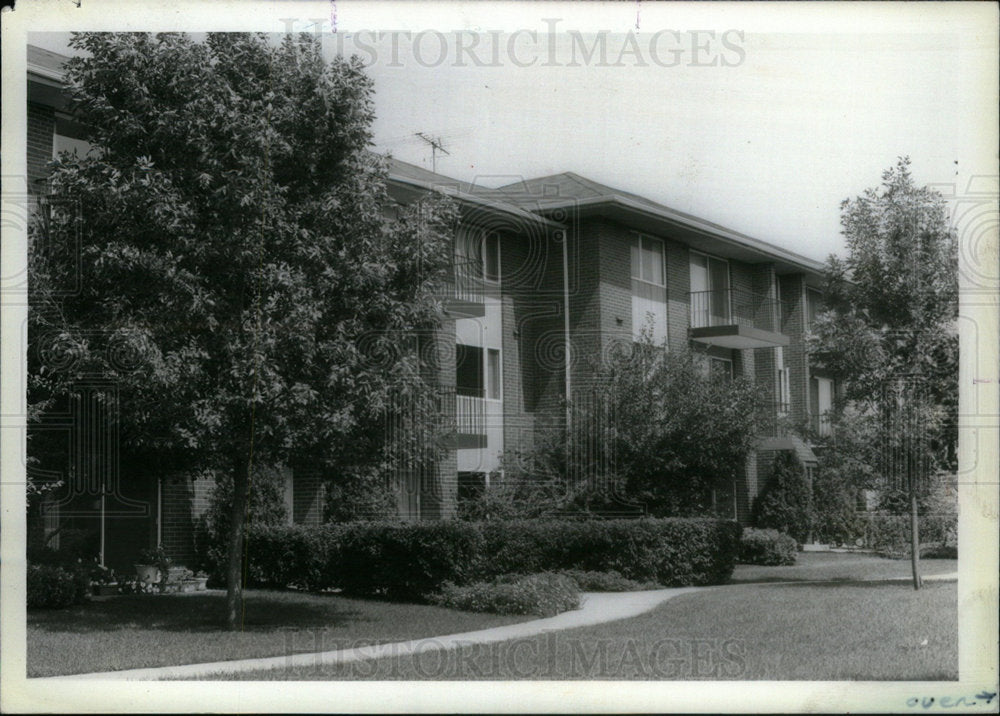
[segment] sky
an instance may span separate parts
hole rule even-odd
[[[466,3],[336,3],[311,5],[306,13],[279,13],[279,29],[319,33],[326,55],[358,53],[375,83],[376,120],[373,129],[376,149],[432,169],[432,147],[416,134],[439,140],[448,154],[438,153],[438,172],[489,187],[568,170],[820,260],[845,250],[839,227],[840,202],[878,184],[882,173],[902,155],[910,156],[916,182],[935,185],[947,196],[962,196],[973,177],[997,177],[996,9],[993,4],[796,4],[787,6],[625,2],[608,5],[505,3],[487,13]],[[32,34],[30,42],[65,52],[66,34]]]

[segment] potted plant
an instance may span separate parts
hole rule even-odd
[[[157,548],[141,550],[138,556],[138,561],[135,565],[136,573],[139,580],[148,585],[157,584],[161,592],[165,589],[171,561],[160,544]]]
[[[108,568],[99,564],[95,563],[94,567],[91,572],[91,587],[95,596],[106,596],[118,594],[119,588],[117,577],[113,569]]]

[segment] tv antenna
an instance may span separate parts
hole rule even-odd
[[[414,134],[432,147],[432,171],[436,174],[436,166],[437,152],[439,151],[446,155],[451,155],[448,151],[444,149],[440,138],[429,137],[420,132]]]

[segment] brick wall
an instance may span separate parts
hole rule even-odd
[[[666,262],[668,313],[668,344],[671,350],[681,350],[689,346],[690,308],[690,252],[687,246],[675,241],[666,241]]]
[[[47,163],[51,161],[53,156],[53,139],[55,124],[55,114],[54,109],[29,102],[27,110],[27,171],[29,192],[36,193],[40,188],[40,184],[37,180],[47,177],[49,173]]]

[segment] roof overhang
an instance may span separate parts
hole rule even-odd
[[[507,218],[505,222],[512,229],[520,225],[536,231],[540,229],[546,230],[561,231],[565,229],[564,224],[489,197],[463,191],[455,185],[429,182],[389,171],[389,190],[394,199],[406,204],[430,192],[436,192],[453,198],[462,205],[463,216],[475,212],[483,212]]]
[[[657,235],[668,234],[670,238],[707,252],[750,263],[774,262],[777,274],[804,273],[815,281],[822,279],[825,267],[822,263],[729,229],[664,207],[657,207],[619,195],[611,195],[571,200],[560,199],[554,202],[540,202],[538,212],[543,215],[558,211],[574,213],[581,218],[601,216],[626,225],[637,230]]]

